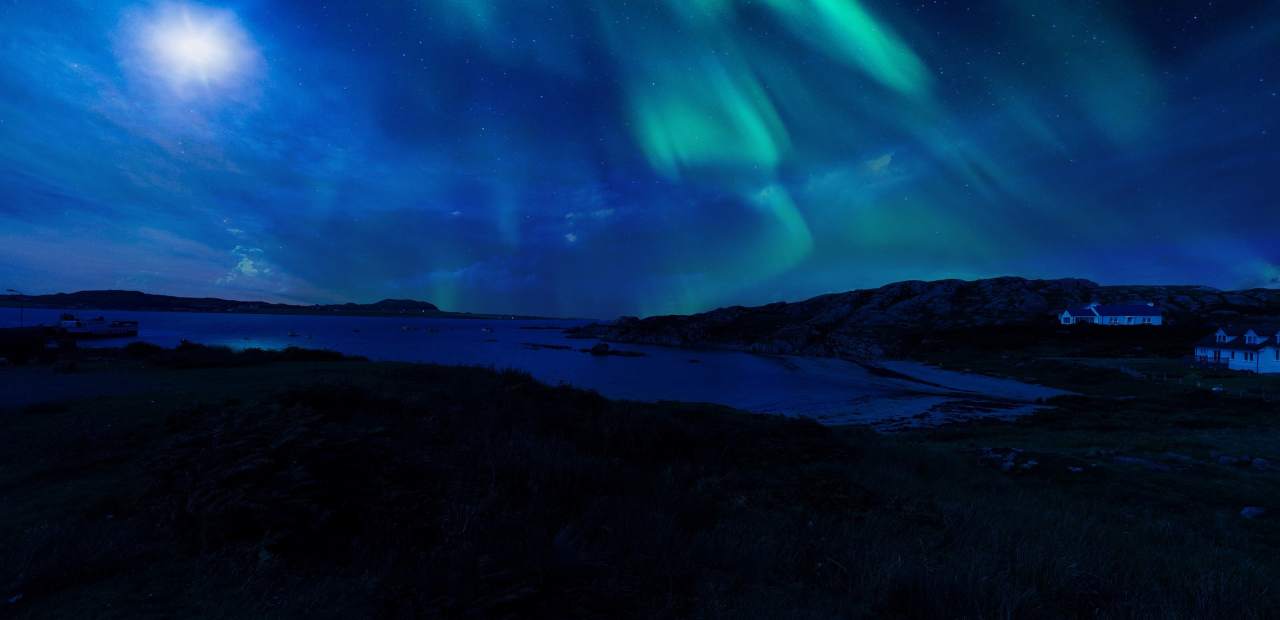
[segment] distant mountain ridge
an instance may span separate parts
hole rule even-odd
[[[467,313],[451,313],[443,311],[432,303],[407,299],[386,299],[370,304],[354,304],[299,305],[254,301],[240,301],[208,297],[198,298],[151,294],[138,291],[118,290],[95,290],[32,296],[9,295],[0,296],[0,305],[10,306],[24,304],[29,307],[107,310],[188,312],[288,314],[354,315],[471,315]]]
[[[1053,325],[1056,314],[1065,308],[1090,303],[1154,303],[1163,309],[1171,322],[1217,320],[1224,322],[1251,317],[1280,317],[1280,289],[1224,291],[1202,286],[1123,285],[1106,287],[1085,279],[1036,280],[1011,276],[978,280],[903,281],[876,288],[824,295],[797,302],[781,302],[755,307],[733,306],[688,316],[624,317],[611,324],[592,325],[578,331],[580,335],[625,342],[678,346],[708,346],[741,349],[767,353],[815,355],[861,358],[882,355],[901,334],[948,331],[965,328],[1010,325]]]

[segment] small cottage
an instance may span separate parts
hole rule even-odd
[[[1267,374],[1280,373],[1280,328],[1274,327],[1247,326],[1236,328],[1221,328],[1195,345],[1195,357],[1198,362],[1222,366],[1230,369]]]
[[[1066,309],[1059,316],[1062,325],[1089,324],[1112,326],[1163,325],[1163,313],[1154,303],[1121,305],[1092,303],[1086,306]]]

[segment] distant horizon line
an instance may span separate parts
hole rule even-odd
[[[46,293],[30,293],[6,287],[0,297],[6,299],[18,297],[29,298],[96,293],[131,293],[179,299],[200,300],[212,300],[242,304],[260,304],[304,308],[351,305],[360,306],[370,306],[389,301],[402,301],[431,304],[444,313],[500,315],[526,315],[526,313],[444,309],[433,301],[409,297],[383,297],[374,301],[362,302],[355,301],[325,302],[271,301],[265,299],[241,299],[211,295],[184,295],[135,289],[115,288],[96,288]],[[798,302],[828,295],[867,290],[874,290],[888,286],[909,282],[935,283],[948,281],[977,282],[989,280],[1014,279],[1029,281],[1060,281],[1071,280],[1084,281],[1100,287],[1185,287],[1207,289],[1223,292],[1235,292],[1253,290],[1280,290],[1280,282],[1275,286],[1258,286],[1245,288],[1225,289],[1203,284],[1181,283],[1146,284],[1126,283],[1102,283],[1089,278],[1072,276],[1060,277],[1033,277],[1014,275],[997,276],[970,278],[955,277],[930,279],[916,278],[888,281],[880,285],[832,290],[813,294],[799,298],[779,301]],[[776,301],[757,304],[729,303],[712,307],[700,312],[726,307],[760,305],[767,305]]]

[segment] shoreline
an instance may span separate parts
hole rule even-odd
[[[891,368],[835,358],[752,354],[782,365],[783,371],[812,381],[835,380],[843,373],[854,371],[845,392],[834,391],[829,395],[789,392],[776,401],[742,399],[730,393],[721,394],[723,398],[673,397],[656,390],[642,395],[612,393],[587,383],[565,383],[578,389],[595,390],[609,399],[648,403],[670,402],[715,404],[749,414],[779,415],[792,418],[813,420],[826,426],[859,426],[882,430],[964,423],[983,418],[1007,419],[1036,411],[1041,405],[1037,400],[1058,395],[1056,391],[981,376],[950,373],[944,382],[900,367]],[[74,393],[81,399],[144,392],[152,379],[167,380],[166,370],[132,360],[128,346],[88,346],[69,359],[84,363],[71,372],[61,371],[54,365],[11,367],[1,372],[26,378],[9,382],[9,387],[0,391],[7,401],[25,405],[57,401],[63,394]],[[230,358],[240,354],[273,356],[289,350],[308,351],[287,346],[278,348],[230,347],[218,356]],[[430,361],[382,360],[374,359],[366,362],[373,365],[392,363],[425,366],[463,367],[467,365]],[[212,353],[223,348],[219,345],[193,345],[197,349]],[[855,369],[866,372],[871,380],[857,378]],[[536,367],[525,366],[519,370],[536,374]],[[546,345],[534,347],[522,342],[522,348],[544,349]],[[551,380],[538,380],[549,386],[557,384]],[[152,349],[152,345],[140,346],[139,350]],[[155,346],[158,351],[176,351]],[[334,354],[351,355],[338,350]]]

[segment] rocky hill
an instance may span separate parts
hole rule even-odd
[[[972,281],[953,280],[896,282],[879,288],[824,295],[796,303],[781,302],[757,307],[728,307],[690,316],[624,317],[611,324],[594,325],[581,330],[580,334],[618,341],[673,346],[716,346],[770,353],[857,357],[877,356],[892,350],[903,335],[950,331],[974,327],[1055,325],[1055,315],[1065,307],[1097,301],[1103,303],[1154,303],[1165,310],[1169,322],[1229,322],[1256,317],[1280,317],[1280,289],[1222,291],[1208,287],[1144,285],[1105,286],[1083,279],[1032,280],[1013,276]]]

